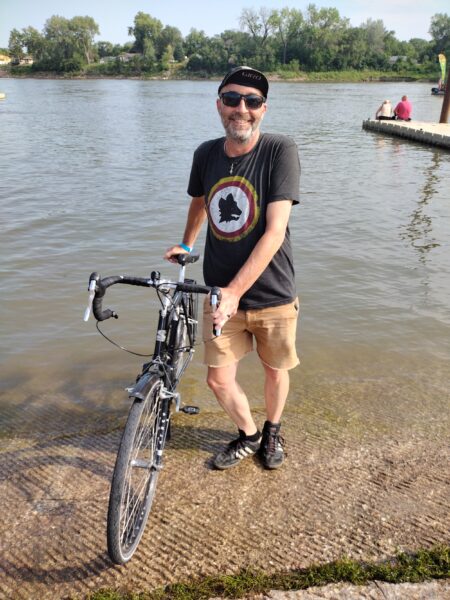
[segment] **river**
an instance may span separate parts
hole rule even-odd
[[[143,359],[120,351],[98,335],[93,321],[83,323],[89,273],[95,270],[104,275],[125,273],[143,276],[158,268],[165,276],[175,276],[176,268],[161,260],[164,249],[181,238],[189,199],[186,190],[193,150],[203,140],[223,134],[215,107],[217,82],[106,80],[68,80],[0,79],[0,90],[7,95],[0,103],[1,160],[0,165],[0,214],[1,326],[0,433],[19,436],[39,436],[81,430],[89,424],[107,422],[126,411],[127,401],[123,388],[132,382]],[[302,313],[297,342],[302,365],[292,372],[290,407],[300,411],[327,404],[337,419],[381,413],[392,419],[409,419],[417,427],[429,419],[437,419],[448,409],[450,374],[450,152],[364,131],[361,125],[387,97],[395,104],[405,92],[413,103],[413,119],[438,122],[442,100],[430,94],[430,83],[312,84],[273,82],[262,130],[288,134],[297,141],[301,159],[301,204],[292,209],[291,228]],[[157,303],[151,291],[131,288],[112,291],[106,303],[119,311],[120,320],[103,324],[104,331],[118,342],[140,352],[151,351]],[[185,401],[211,411],[219,410],[205,385],[200,346],[181,386]],[[261,407],[262,386],[259,367],[253,354],[242,361],[241,380],[254,406]],[[201,280],[201,266],[196,264],[190,272]]]

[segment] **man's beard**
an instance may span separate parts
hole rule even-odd
[[[251,121],[247,121],[248,127],[245,129],[235,127],[233,119],[230,119],[230,117],[225,118],[222,114],[221,116],[222,123],[228,137],[235,142],[243,144],[249,141],[259,126],[261,118]]]

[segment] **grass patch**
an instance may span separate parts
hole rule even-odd
[[[169,71],[153,70],[147,70],[138,65],[112,61],[104,64],[96,63],[83,66],[80,71],[64,73],[53,73],[36,70],[36,66],[7,67],[3,68],[13,77],[25,77],[46,78],[50,77],[63,78],[100,78],[104,77],[121,79],[125,78],[156,79],[208,80],[219,81],[223,78],[223,73],[212,74],[205,71],[188,71],[183,63],[172,65]],[[420,81],[425,82],[437,82],[438,75],[436,71],[428,73],[419,69],[398,71],[355,70],[312,72],[306,72],[288,65],[272,73],[267,72],[269,79],[291,82],[355,83],[376,82],[393,82],[397,81],[406,82]]]
[[[413,554],[400,553],[393,559],[380,563],[360,562],[346,558],[322,565],[314,565],[308,568],[273,574],[267,574],[261,571],[246,569],[234,575],[225,575],[206,577],[183,583],[173,584],[147,592],[135,593],[131,592],[123,593],[110,590],[99,590],[86,596],[86,600],[206,600],[213,597],[232,598],[239,598],[250,595],[267,593],[271,590],[288,591],[300,590],[315,586],[321,586],[332,583],[345,582],[357,585],[364,585],[374,580],[392,583],[418,583],[426,580],[446,578],[450,577],[450,546],[438,546],[428,550],[420,550]]]
[[[278,78],[286,81],[297,80],[308,82],[349,83],[372,82],[390,82],[400,81],[404,82],[411,81],[434,81],[436,78],[434,74],[407,71],[401,72],[387,72],[371,70],[326,71],[320,72],[306,72],[287,70],[279,70],[276,74]]]

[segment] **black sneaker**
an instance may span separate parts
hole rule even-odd
[[[257,452],[260,446],[261,438],[259,431],[259,435],[257,441],[252,441],[248,440],[244,432],[239,429],[239,438],[236,439],[230,442],[224,450],[214,457],[213,464],[217,469],[222,470],[230,468],[240,463],[243,459],[253,455]]]
[[[263,465],[269,469],[274,469],[278,468],[283,464],[285,455],[284,448],[285,443],[284,440],[280,434],[280,424],[274,424],[268,421],[265,421],[262,434],[262,439],[259,452]]]

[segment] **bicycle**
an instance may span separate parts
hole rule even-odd
[[[198,261],[199,255],[180,254],[175,257],[180,267],[178,281],[161,279],[159,271],[152,272],[150,278],[126,276],[113,276],[102,279],[95,271],[89,278],[89,303],[84,316],[86,322],[92,311],[98,323],[110,318],[119,318],[112,309],[102,309],[102,301],[108,287],[119,283],[156,289],[161,304],[152,359],[143,365],[134,385],[127,389],[132,402],[117,454],[110,490],[107,521],[107,546],[110,559],[117,564],[124,564],[132,558],[143,535],[155,494],[158,476],[163,464],[163,453],[166,441],[170,436],[170,420],[172,410],[198,415],[198,406],[181,406],[181,398],[176,389],[185,370],[193,357],[197,328],[198,294],[210,294],[211,305],[215,308],[220,298],[220,289],[197,284],[195,280],[185,278],[186,265]]]

